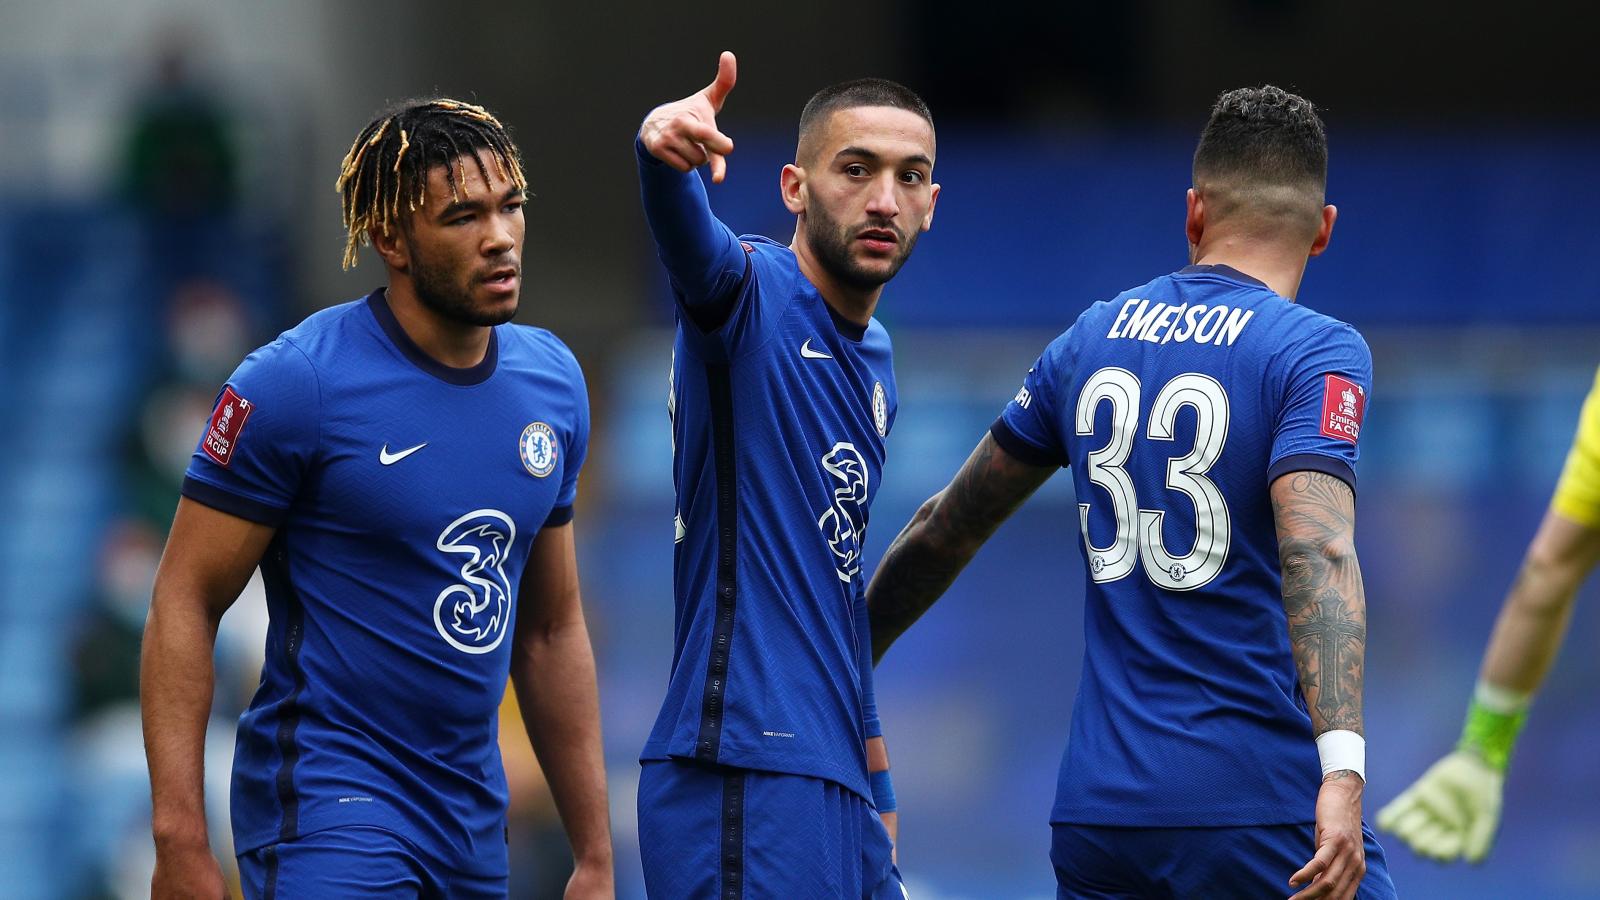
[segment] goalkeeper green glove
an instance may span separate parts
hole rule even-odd
[[[1526,717],[1526,697],[1506,700],[1506,692],[1481,684],[1472,704],[1457,749],[1434,764],[1420,778],[1378,813],[1378,826],[1397,835],[1421,855],[1445,862],[1461,857],[1475,863],[1483,861],[1495,836],[1502,809],[1505,772],[1514,743]]]

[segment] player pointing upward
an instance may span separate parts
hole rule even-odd
[[[1381,851],[1361,821],[1364,760],[1362,709],[1365,601],[1354,545],[1354,463],[1371,376],[1369,350],[1354,328],[1293,303],[1308,259],[1328,246],[1337,210],[1323,204],[1327,155],[1323,126],[1309,102],[1273,87],[1234,90],[1219,97],[1196,151],[1186,222],[1193,264],[1092,306],[1038,358],[1017,395],[946,489],[927,501],[889,549],[868,590],[872,630],[879,655],[942,593],[997,526],[1060,466],[1072,466],[1087,573],[1086,656],[1054,809],[1053,859],[1062,897],[1272,897],[1297,884],[1305,897],[1393,896]]]
[[[781,195],[798,224],[788,246],[753,234],[739,238],[713,216],[696,167],[709,163],[714,181],[722,180],[733,144],[715,120],[735,82],[735,57],[724,52],[715,81],[702,91],[651,111],[639,131],[637,151],[645,212],[673,289],[678,321],[671,394],[679,532],[675,571],[675,653],[666,699],[644,752],[639,796],[640,840],[648,892],[655,898],[900,896],[891,863],[892,793],[872,694],[870,648],[860,560],[869,504],[878,487],[896,404],[889,339],[872,316],[882,291],[930,224],[939,188],[931,180],[935,150],[931,116],[919,97],[896,83],[871,79],[825,87],[802,112],[795,161],[782,170]]]

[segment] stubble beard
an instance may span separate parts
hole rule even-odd
[[[862,227],[845,228],[822,208],[807,209],[804,226],[808,241],[819,264],[836,279],[853,288],[868,291],[878,288],[892,279],[908,259],[921,233],[914,231],[908,235],[900,229],[886,222],[869,221],[865,227],[893,230],[900,237],[899,252],[892,256],[886,269],[867,269],[851,253],[855,235]]]
[[[476,326],[490,327],[506,323],[514,317],[517,307],[515,303],[505,310],[487,310],[478,308],[472,300],[470,280],[464,287],[453,282],[448,267],[435,266],[413,254],[411,275],[415,294],[423,305],[441,317],[453,322]]]

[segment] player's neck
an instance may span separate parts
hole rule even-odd
[[[831,308],[841,317],[864,328],[869,326],[883,288],[879,285],[866,291],[848,285],[833,276],[815,257],[808,244],[798,231],[789,248],[795,253],[801,272],[818,291]]]
[[[483,362],[488,350],[491,328],[447,319],[429,308],[417,297],[409,279],[392,277],[385,293],[389,307],[405,334],[427,355],[443,365],[454,368],[470,368]]]
[[[1291,300],[1295,299],[1303,276],[1307,258],[1304,252],[1297,254],[1291,250],[1244,239],[1227,237],[1211,241],[1204,241],[1192,255],[1195,265],[1225,265],[1264,283],[1277,294]]]

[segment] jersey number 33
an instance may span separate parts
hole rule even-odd
[[[1141,562],[1147,577],[1158,587],[1176,591],[1196,590],[1219,575],[1228,555],[1231,533],[1229,510],[1221,490],[1205,475],[1222,454],[1229,426],[1229,400],[1221,384],[1206,374],[1188,373],[1175,376],[1159,390],[1152,405],[1145,435],[1151,441],[1173,442],[1176,419],[1182,406],[1192,406],[1196,417],[1194,446],[1186,451],[1175,446],[1166,463],[1165,487],[1186,494],[1193,501],[1197,534],[1191,550],[1181,556],[1171,553],[1163,541],[1164,510],[1141,508],[1133,479],[1126,468],[1139,426],[1141,383],[1131,371],[1111,366],[1094,372],[1084,383],[1076,405],[1075,432],[1080,437],[1093,435],[1095,414],[1102,403],[1110,403],[1111,437],[1103,447],[1088,452],[1084,467],[1088,479],[1109,494],[1116,531],[1110,545],[1096,548],[1088,532],[1090,503],[1079,503],[1080,522],[1092,579],[1101,584],[1128,577]]]

